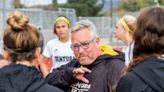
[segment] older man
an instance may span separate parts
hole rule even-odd
[[[99,44],[100,40],[98,36],[97,37],[96,29],[94,25],[91,21],[87,20],[83,20],[76,23],[71,32],[72,47],[71,45],[71,47],[74,52],[76,58],[66,65],[64,65],[57,69],[54,69],[53,72],[47,75],[46,78],[49,84],[56,86],[68,92],[111,92],[119,80],[122,73],[122,69],[124,68],[124,63],[122,59],[124,57],[118,53],[112,50],[108,51],[108,54],[103,52],[107,52],[106,49],[101,49]]]

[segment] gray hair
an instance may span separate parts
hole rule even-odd
[[[94,23],[87,19],[88,20],[81,20],[75,23],[71,31],[71,33],[78,31],[82,29],[87,28],[90,30],[90,34],[94,37],[98,37],[96,28],[94,24]]]

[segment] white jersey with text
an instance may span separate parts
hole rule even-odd
[[[59,41],[58,37],[57,39],[53,39],[49,41],[45,47],[43,52],[43,56],[48,57],[46,58],[51,58],[53,62],[53,67],[52,65],[53,70],[55,68],[61,67],[60,66],[65,64],[71,61],[74,57],[73,50],[72,52],[71,45],[71,41],[69,40],[68,42],[64,43],[60,41]]]

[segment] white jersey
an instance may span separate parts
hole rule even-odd
[[[64,43],[63,43],[57,38],[58,39],[53,39],[49,41],[45,47],[43,52],[43,56],[48,57],[46,58],[51,58],[53,62],[52,68],[54,69],[55,68],[61,67],[60,66],[65,64],[71,61],[74,57],[73,50],[72,52],[71,45],[71,41],[69,40],[68,42]]]
[[[133,58],[133,53],[134,43],[133,41],[130,45],[122,49],[124,50],[122,50],[125,54],[125,65],[127,66],[132,62]]]
[[[0,55],[4,54],[3,53],[3,41],[0,37]]]

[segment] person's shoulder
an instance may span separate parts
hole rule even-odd
[[[123,81],[129,82],[134,81],[136,81],[133,79],[137,79],[136,75],[132,72],[128,72],[128,73],[124,75],[121,79]]]
[[[125,66],[126,68],[125,63],[122,59],[122,57],[118,56],[114,56],[107,55],[103,56],[104,58],[106,67],[108,67],[108,68],[113,70],[120,71],[121,69],[121,72],[123,68],[124,70]],[[106,59],[105,60],[105,58],[106,58]]]
[[[116,89],[117,91],[118,92],[138,92],[141,88],[144,89],[145,88],[145,84],[132,72],[129,72],[121,78],[118,84]],[[123,90],[125,91],[120,91]]]
[[[108,62],[116,63],[120,63],[124,64],[125,59],[124,58],[125,54],[124,56],[124,53],[120,52],[116,52],[119,54],[117,55],[112,56],[107,54],[105,55],[101,55],[100,57],[104,59]]]
[[[52,39],[47,42],[50,43],[58,42],[58,39],[56,38]]]
[[[49,46],[54,45],[58,42],[58,39],[56,38],[54,39],[52,39],[47,42],[47,45],[51,45]]]
[[[131,83],[135,81],[133,81],[134,77],[133,79],[133,73],[131,76],[131,73],[129,73],[127,74],[122,77],[121,78],[118,83],[116,90],[118,92],[127,92],[125,91],[131,92],[129,89],[132,89],[133,83]],[[122,91],[123,89],[124,91]]]
[[[121,71],[126,67],[124,62],[119,59],[112,59],[107,62],[107,66],[109,66],[114,70],[120,70],[118,71],[122,70]]]
[[[140,78],[139,80],[138,76],[135,76],[137,75],[133,72],[129,72],[121,78],[120,82],[121,82],[125,83],[123,82],[127,83],[127,86],[129,82],[129,85],[134,84],[138,81],[139,82]]]
[[[119,71],[125,68],[125,64],[122,60],[117,57],[108,55],[107,54],[105,55],[100,55],[102,56],[98,58],[101,59],[102,59],[104,64],[107,68],[109,70],[116,70],[117,71],[118,70]]]
[[[9,72],[14,69],[13,68],[12,65],[14,64],[7,64],[9,65],[5,65],[5,66],[0,68],[0,74],[4,73]]]

